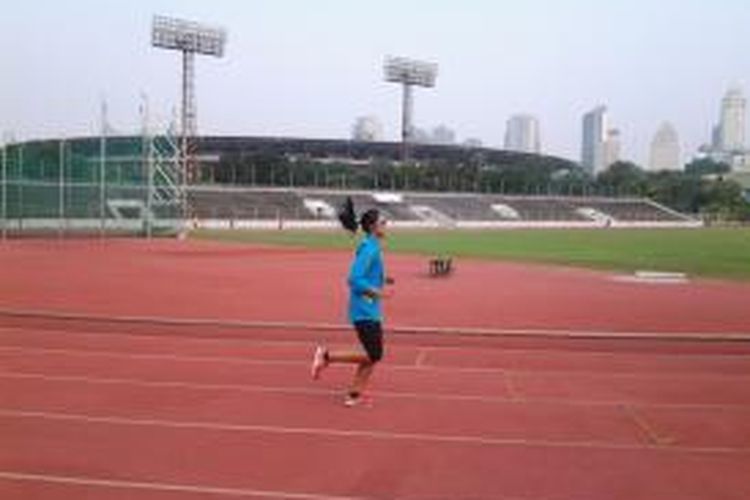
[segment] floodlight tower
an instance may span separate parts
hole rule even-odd
[[[188,179],[192,180],[196,174],[193,170],[192,152],[190,146],[191,139],[197,134],[197,116],[195,98],[194,69],[195,61],[195,54],[208,55],[219,58],[223,57],[226,38],[226,31],[222,28],[208,26],[189,21],[161,16],[154,16],[152,30],[152,46],[159,48],[182,51],[183,57],[181,124],[181,157],[183,169],[183,175]]]
[[[403,88],[402,121],[402,161],[408,160],[409,154],[409,146],[413,140],[413,126],[412,122],[413,106],[413,86],[431,88],[435,86],[438,68],[437,64],[398,57],[387,56],[384,66],[385,81],[402,84]]]

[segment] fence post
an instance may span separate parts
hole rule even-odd
[[[8,144],[3,137],[2,160],[2,238],[4,242],[7,237],[7,150]]]
[[[106,102],[102,101],[101,118],[101,124],[100,151],[99,174],[99,214],[100,222],[99,226],[100,234],[100,238],[103,238],[105,233],[105,184],[104,180],[106,168],[106,145],[107,123],[107,111]]]
[[[65,143],[64,139],[59,139],[59,192],[58,237],[60,238],[64,237],[65,214],[65,184],[64,180],[65,170],[65,162],[64,153]]]
[[[19,234],[23,228],[23,145],[19,144],[17,148],[18,164],[18,203],[17,201],[18,209],[18,224]]]

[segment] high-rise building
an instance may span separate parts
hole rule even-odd
[[[720,150],[726,153],[745,151],[745,128],[746,100],[740,88],[731,88],[725,95],[722,100],[720,116],[720,133],[719,137],[720,141]]]
[[[582,166],[591,173],[596,173],[605,169],[608,165],[608,156],[612,156],[607,151],[608,133],[609,131],[607,109],[605,106],[599,106],[584,115],[583,120],[582,152],[581,159]]]
[[[649,166],[651,170],[657,171],[666,170],[678,170],[682,169],[681,154],[678,135],[673,125],[668,122],[664,122],[660,127],[656,133],[651,143]]]
[[[379,119],[374,116],[366,116],[357,118],[352,128],[352,136],[353,140],[358,141],[375,142],[383,140],[383,127]]]
[[[702,151],[715,161],[727,164],[734,170],[750,169],[750,152],[745,147],[746,123],[746,101],[741,88],[733,87],[728,90],[724,96],[721,103],[719,123],[713,128],[711,145],[702,147]]]
[[[541,153],[541,143],[539,122],[536,117],[529,115],[513,115],[507,122],[505,138],[505,149],[512,151],[531,153]]]
[[[604,169],[617,162],[620,160],[621,151],[620,130],[615,128],[607,130],[607,138],[604,145]]]

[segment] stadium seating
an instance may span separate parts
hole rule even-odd
[[[668,210],[647,200],[641,200],[627,199],[623,200],[611,199],[588,199],[584,200],[577,200],[570,202],[574,206],[580,208],[584,207],[593,209],[609,216],[616,221],[625,221],[629,222],[642,221],[660,222],[679,221],[684,221],[686,217]]]
[[[190,189],[188,196],[191,214],[198,219],[237,219],[260,220],[308,220],[315,219],[315,215],[310,212],[305,206],[302,198],[296,191],[288,190],[271,190],[237,189],[195,187]]]
[[[388,194],[358,191],[311,190],[248,188],[221,188],[210,186],[192,186],[188,197],[192,216],[198,219],[222,220],[295,221],[335,220],[335,212],[349,196],[360,213],[367,208],[378,208],[389,220],[407,223],[430,223],[440,226],[450,226],[463,223],[592,223],[684,222],[690,219],[646,199],[586,198],[578,197],[513,196],[455,193],[418,193]]]
[[[307,196],[321,199],[337,209],[342,206],[347,197],[351,197],[355,206],[360,211],[369,208],[378,208],[389,220],[408,221],[415,221],[420,219],[405,203],[385,202],[380,202],[374,197],[372,193],[354,192],[338,192],[326,191],[324,192],[312,192],[307,194]]]
[[[414,205],[427,206],[453,220],[474,221],[502,220],[502,218],[497,212],[492,209],[491,204],[487,199],[481,195],[464,195],[414,194],[406,197],[407,202]]]
[[[506,196],[502,197],[490,196],[489,198],[493,204],[503,204],[509,206],[518,213],[520,220],[533,221],[577,221],[586,219],[577,213],[575,205],[566,199],[553,197],[522,197]]]

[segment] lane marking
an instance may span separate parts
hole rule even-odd
[[[750,373],[716,373],[715,367],[709,372],[697,372],[688,370],[671,372],[612,372],[584,370],[560,370],[540,371],[541,369],[482,368],[442,366],[427,364],[418,367],[413,364],[392,364],[384,361],[383,369],[398,371],[415,371],[424,372],[428,371],[465,374],[494,374],[503,375],[510,374],[548,376],[581,376],[662,380],[669,379],[705,379],[709,380],[730,378],[735,379],[750,378]],[[241,365],[293,366],[299,367],[309,366],[309,359],[289,360],[257,359],[227,356],[196,356],[173,354],[125,353],[115,351],[17,346],[0,345],[0,351],[42,354],[53,354],[77,357],[105,357],[119,359],[129,359],[199,363],[223,363]]]
[[[103,425],[141,427],[157,427],[175,429],[248,433],[261,433],[281,435],[301,435],[343,438],[358,438],[387,441],[418,441],[432,443],[462,444],[484,446],[516,446],[546,448],[577,448],[611,450],[629,450],[746,455],[750,456],[750,448],[667,446],[656,446],[649,444],[610,443],[602,441],[556,441],[540,439],[510,438],[493,438],[477,436],[450,435],[380,431],[349,430],[329,428],[288,427],[265,425],[233,424],[207,421],[202,422],[176,421],[157,419],[139,419],[111,416],[96,416],[68,413],[28,411],[0,408],[0,418],[35,419]]]
[[[235,497],[251,497],[272,498],[294,500],[363,500],[363,497],[337,496],[318,494],[236,488],[232,488],[202,485],[192,485],[184,484],[97,478],[80,476],[67,476],[0,471],[0,478],[8,481],[29,482],[36,482],[91,487],[136,490],[143,490],[200,494],[205,494]]]
[[[302,347],[309,348],[315,345],[315,339],[302,341],[281,339],[275,340],[240,338],[181,337],[177,336],[151,335],[145,336],[114,332],[110,333],[105,332],[97,333],[76,332],[65,330],[37,330],[20,327],[0,327],[0,335],[6,332],[17,334],[42,336],[58,338],[79,336],[104,340],[108,337],[118,337],[131,339],[135,341],[145,340],[156,342],[163,342],[167,340],[179,341],[180,343],[211,344],[222,344],[235,342],[263,347]],[[568,354],[585,358],[607,358],[640,354],[627,351],[573,351],[566,349],[499,347],[492,347],[494,351],[512,354],[540,354],[552,352],[557,355]],[[399,349],[426,349],[435,351],[439,353],[450,353],[450,351],[486,351],[486,347],[470,345],[466,346],[438,345],[423,345],[397,344]],[[734,359],[741,358],[750,358],[750,351],[739,353],[679,353],[680,358],[720,358]],[[649,358],[666,360],[675,358],[673,354],[658,353],[648,353]],[[339,346],[349,345],[345,342],[336,342],[330,345]]]
[[[52,375],[30,372],[7,372],[0,372],[0,378],[35,380],[46,382],[70,382],[80,384],[103,385],[128,385],[134,387],[195,390],[208,391],[233,391],[255,393],[295,394],[313,396],[342,394],[344,389],[317,389],[289,386],[268,386],[253,384],[203,384],[180,381],[158,381],[138,379],[95,377],[72,375]],[[494,403],[511,402],[508,398],[501,396],[481,395],[452,394],[421,392],[391,391],[376,390],[371,393],[379,397],[431,401],[462,401],[484,403]]]
[[[512,379],[514,374],[508,373],[504,378],[505,383],[507,391],[510,396],[511,400],[519,402],[524,401],[524,397],[520,395],[519,391],[516,388],[514,383]]]
[[[86,339],[106,340],[110,338],[128,339],[134,342],[159,343],[166,341],[197,344],[220,344],[235,343],[263,346],[301,346],[308,347],[315,344],[314,340],[301,340],[281,339],[275,340],[234,337],[203,337],[154,334],[150,335],[135,335],[125,332],[107,332],[103,331],[95,332],[88,331],[84,332],[53,328],[33,328],[18,326],[0,326],[0,334],[31,335],[50,337],[57,339],[68,337],[82,337]]]
[[[445,326],[390,326],[387,331],[398,335],[425,334],[440,334],[448,336],[457,336],[499,338],[503,337],[589,339],[612,340],[649,340],[714,342],[729,341],[750,342],[750,332],[680,332],[622,331],[552,329],[494,328]],[[31,319],[52,319],[64,321],[82,320],[94,323],[129,324],[164,326],[196,326],[232,329],[305,331],[322,332],[338,332],[351,330],[351,326],[347,324],[283,321],[239,320],[226,320],[202,318],[181,318],[152,316],[106,315],[33,309],[0,308],[0,316]]]
[[[29,372],[7,372],[0,372],[0,378],[39,380],[45,382],[69,382],[81,384],[102,385],[125,385],[148,388],[170,388],[194,390],[211,390],[222,391],[226,390],[242,392],[291,394],[306,395],[333,395],[340,394],[344,390],[326,389],[317,389],[288,386],[266,386],[254,384],[219,384],[195,383],[180,381],[155,381],[138,379],[118,378],[105,378],[82,376],[70,376],[58,375],[52,376],[45,374]],[[502,402],[509,402],[509,399],[501,396],[453,394],[435,394],[426,392],[386,391],[372,391],[375,396],[399,399],[462,401],[491,403]]]
[[[653,445],[658,446],[668,446],[672,445],[677,441],[672,437],[660,435],[646,419],[638,413],[636,409],[630,405],[624,405],[623,409],[625,413],[646,436]]]
[[[103,357],[163,361],[181,361],[201,363],[247,364],[249,365],[260,364],[290,366],[309,364],[307,359],[298,361],[254,359],[250,358],[226,356],[196,356],[160,353],[124,353],[115,351],[40,347],[24,347],[0,345],[0,351],[12,351],[45,354],[56,354],[83,357]]]
[[[641,408],[696,410],[708,410],[725,409],[745,411],[750,410],[750,404],[723,403],[711,404],[689,403],[664,403],[638,402],[619,400],[577,400],[569,399],[519,396],[515,398],[499,396],[455,394],[420,392],[410,392],[374,390],[372,394],[382,397],[397,399],[479,402],[486,403],[520,403],[549,404],[561,406],[619,407],[626,404]],[[305,395],[336,395],[341,391],[334,389],[318,389],[294,386],[268,386],[253,384],[219,384],[197,383],[174,380],[157,381],[140,379],[96,377],[68,375],[54,375],[32,372],[7,372],[0,372],[0,378],[39,380],[45,382],[67,382],[96,385],[124,385],[148,388],[170,388],[194,390],[239,391],[237,392],[292,394]]]
[[[424,368],[426,365],[426,361],[428,354],[428,348],[420,348],[418,351],[417,356],[415,360],[414,366],[417,368]]]

